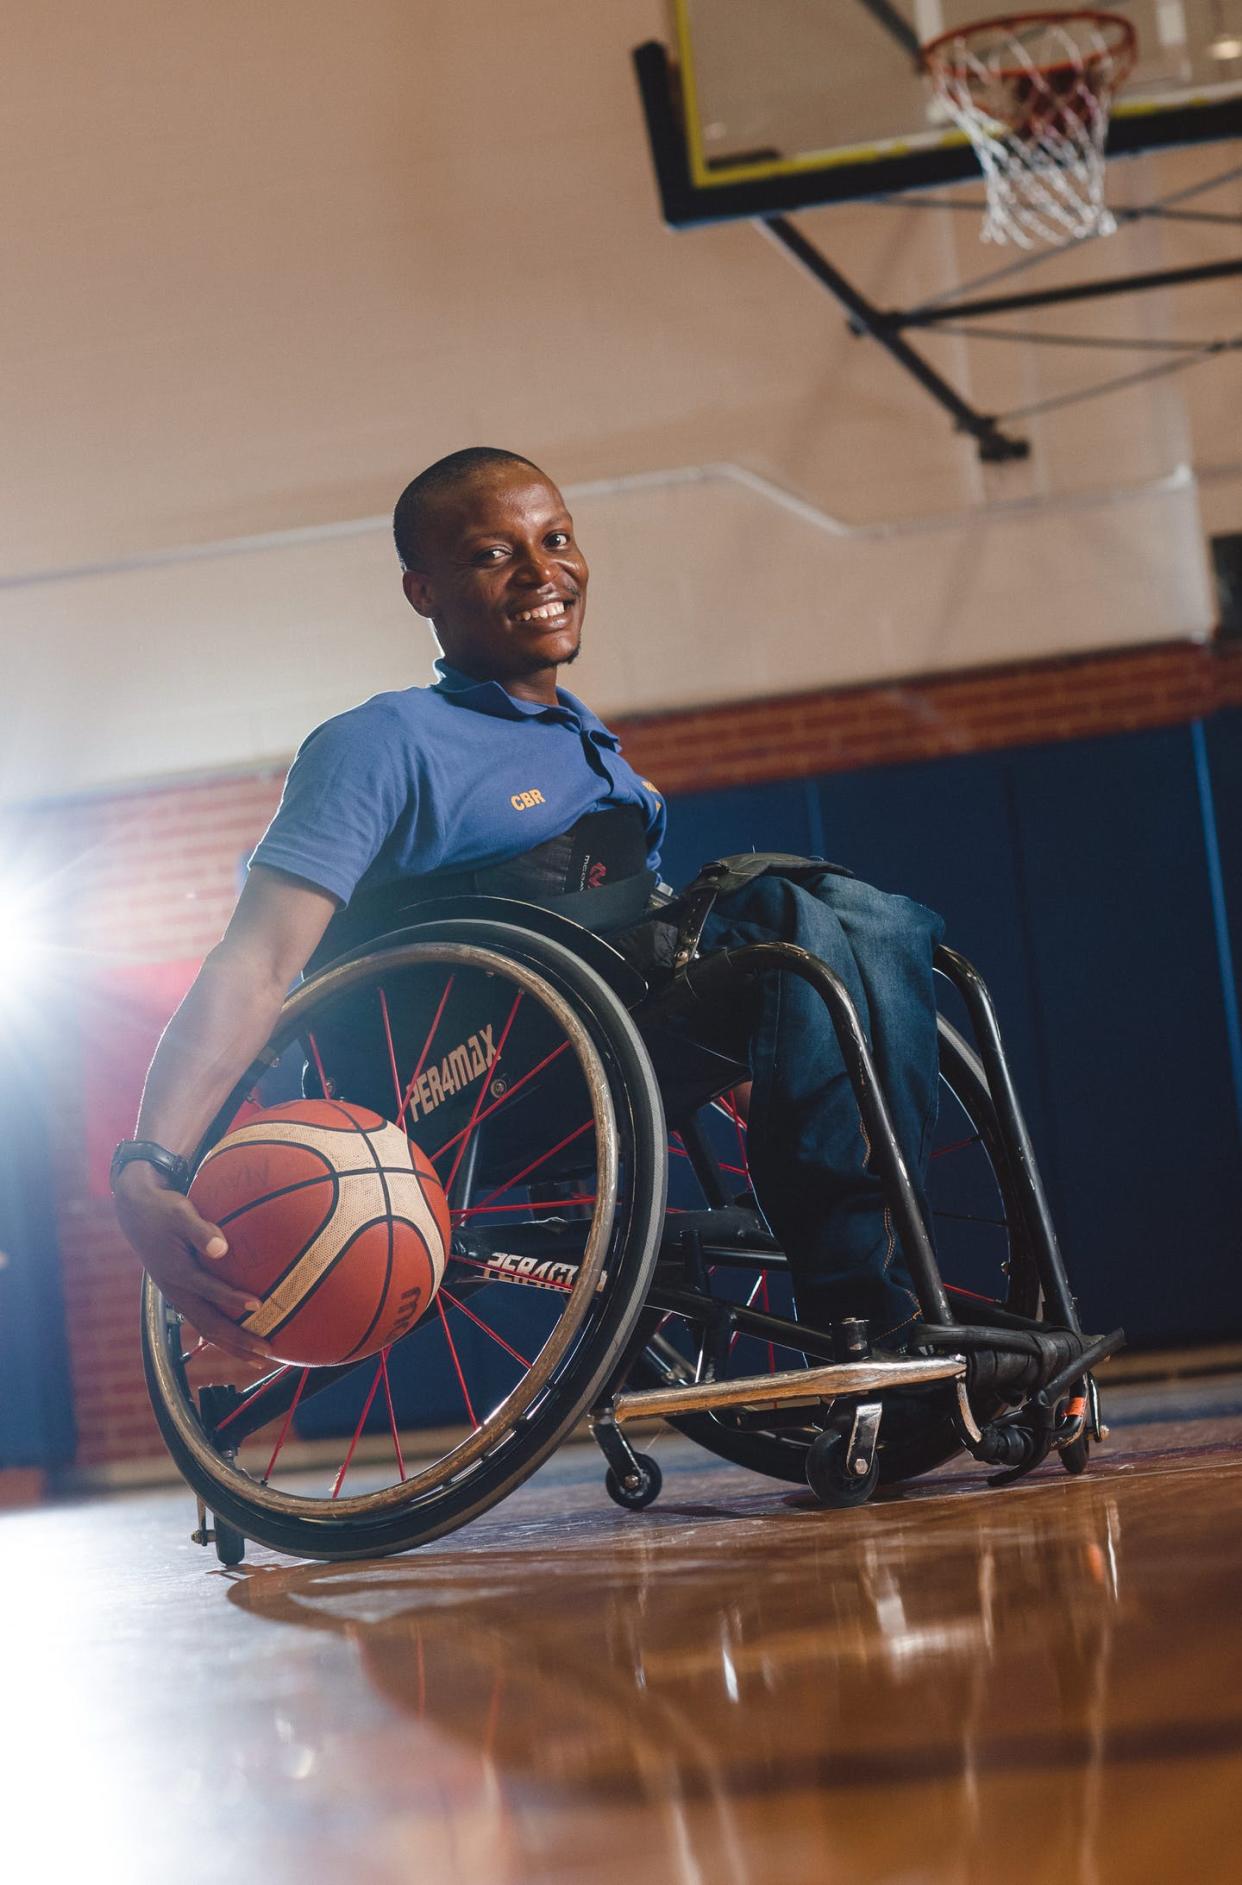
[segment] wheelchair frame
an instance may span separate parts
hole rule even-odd
[[[941,1034],[987,1095],[989,1151],[1031,1267],[1024,1310],[980,1304],[970,1324],[956,1318],[856,1010],[843,984],[823,962],[790,943],[759,943],[688,961],[655,986],[601,939],[547,910],[498,898],[456,897],[425,905],[414,927],[366,945],[319,973],[291,997],[286,1011],[306,1010],[335,976],[361,978],[395,951],[466,949],[485,936],[497,935],[528,974],[536,960],[593,1013],[614,1004],[609,1054],[627,1061],[623,1080],[611,1069],[613,1111],[630,1108],[663,1116],[643,1035],[689,1018],[772,973],[792,974],[812,986],[829,1012],[923,1313],[908,1354],[873,1353],[867,1328],[855,1318],[818,1330],[749,1303],[719,1301],[707,1280],[707,1264],[784,1268],[784,1256],[752,1206],[730,1202],[709,1150],[688,1117],[694,1089],[678,1097],[686,1150],[708,1202],[705,1211],[665,1215],[662,1174],[643,1177],[647,1198],[631,1198],[621,1257],[611,1216],[592,1259],[600,1276],[608,1246],[612,1295],[627,1259],[630,1299],[617,1305],[614,1326],[528,1453],[521,1472],[496,1489],[468,1458],[453,1467],[467,1497],[412,1537],[392,1523],[347,1525],[362,1500],[335,1501],[331,1539],[280,1526],[250,1506],[231,1466],[242,1438],[282,1414],[287,1428],[298,1400],[353,1372],[348,1366],[317,1370],[313,1386],[268,1378],[246,1390],[209,1382],[195,1397],[175,1359],[177,1320],[148,1280],[143,1304],[144,1355],[156,1415],[175,1458],[200,1498],[197,1542],[214,1542],[224,1562],[239,1562],[247,1535],[316,1557],[347,1557],[408,1548],[469,1519],[521,1481],[584,1415],[606,1459],[609,1495],[633,1510],[649,1504],[659,1491],[659,1467],[631,1446],[627,1431],[635,1421],[661,1416],[723,1455],[805,1483],[825,1505],[856,1505],[870,1496],[881,1476],[888,1395],[935,1436],[893,1446],[894,1479],[925,1470],[963,1448],[1010,1480],[1027,1473],[1056,1449],[1069,1471],[1081,1471],[1102,1431],[1091,1369],[1124,1340],[1120,1330],[1094,1338],[1083,1333],[989,993],[977,971],[956,950],[940,947],[934,966],[959,992],[977,1044],[977,1058],[942,1017]],[[806,1367],[731,1377],[725,1364],[740,1336],[801,1351]],[[722,1056],[699,1080],[699,1106],[724,1091],[746,1071]],[[200,1146],[199,1157],[223,1134],[266,1058],[241,1081]],[[661,1317],[698,1332],[698,1354],[691,1359],[661,1336]],[[553,1365],[528,1396],[528,1406],[559,1392]],[[428,1475],[405,1477],[401,1483],[410,1499]]]

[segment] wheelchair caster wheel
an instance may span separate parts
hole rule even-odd
[[[216,1554],[220,1563],[227,1567],[239,1565],[244,1560],[246,1548],[246,1538],[234,1528],[221,1521],[217,1515],[212,1514],[212,1522]]]
[[[1076,1439],[1060,1449],[1060,1460],[1065,1470],[1075,1477],[1086,1471],[1089,1461],[1089,1453],[1090,1443],[1088,1435],[1084,1432]]]
[[[844,1434],[828,1429],[818,1435],[808,1449],[805,1468],[807,1484],[819,1503],[825,1506],[839,1508],[858,1506],[866,1502],[875,1490],[879,1478],[878,1457],[873,1457],[870,1467],[863,1474],[846,1474],[847,1443]]]
[[[610,1497],[618,1504],[630,1510],[641,1510],[652,1504],[658,1496],[662,1487],[662,1472],[656,1460],[649,1455],[638,1453],[634,1455],[638,1483],[634,1485],[625,1484],[612,1466],[606,1470],[605,1487]]]

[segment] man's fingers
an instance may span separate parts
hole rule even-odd
[[[197,1253],[212,1260],[218,1260],[228,1253],[227,1239],[220,1227],[205,1221],[188,1198],[180,1200],[178,1215],[180,1233]]]
[[[254,1295],[213,1276],[199,1268],[195,1275],[192,1286],[195,1294],[235,1316],[246,1314],[260,1307],[260,1300]]]
[[[185,1312],[187,1318],[203,1339],[231,1354],[255,1361],[265,1366],[273,1366],[275,1359],[266,1343],[242,1329],[211,1307],[206,1301],[191,1305]]]

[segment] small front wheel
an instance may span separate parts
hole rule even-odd
[[[879,1480],[878,1456],[860,1473],[847,1472],[848,1447],[844,1435],[834,1429],[819,1433],[808,1449],[805,1468],[807,1484],[820,1505],[839,1508],[858,1506],[870,1499]]]
[[[605,1478],[605,1488],[614,1502],[630,1510],[641,1510],[654,1503],[662,1488],[662,1472],[656,1460],[650,1455],[636,1453],[633,1458],[637,1472],[623,1480],[612,1467],[608,1467]]]

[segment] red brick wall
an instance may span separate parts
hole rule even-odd
[[[629,761],[669,793],[693,791],[1158,726],[1189,720],[1242,701],[1242,650],[1176,642],[1127,651],[756,701],[618,722]]]
[[[279,797],[278,772],[138,789],[33,809],[23,819],[63,862],[78,936],[85,944],[74,1041],[60,1058],[59,1220],[81,1466],[93,1467],[158,1456],[159,1444],[144,1396],[136,1335],[137,1263],[122,1242],[85,1151],[88,1141],[128,1131],[142,1065],[179,988],[224,927],[236,893],[238,859],[256,842]],[[619,724],[631,762],[671,793],[1175,723],[1242,702],[1242,652],[1175,644],[1126,652],[643,718]],[[117,1047],[117,1012],[126,1015],[127,1046]]]

